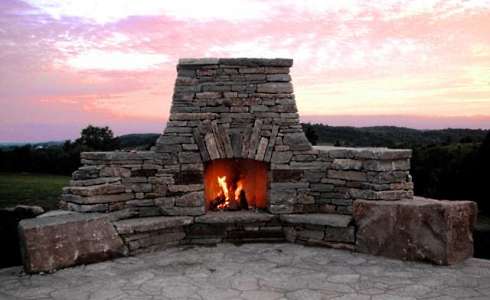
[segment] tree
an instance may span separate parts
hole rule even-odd
[[[76,144],[80,145],[82,151],[108,151],[117,149],[119,146],[119,142],[118,138],[115,138],[113,132],[109,127],[98,127],[90,125],[81,131],[81,137],[75,141]]]
[[[302,124],[303,128],[304,131],[307,138],[312,145],[316,145],[319,138],[319,137],[312,125],[309,123],[305,123],[307,124]]]

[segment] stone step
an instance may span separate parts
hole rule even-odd
[[[278,217],[275,215],[263,212],[247,211],[226,211],[224,212],[209,212],[204,215],[195,218],[195,223],[208,224],[218,224],[241,223],[251,223],[268,222],[272,221]]]
[[[322,226],[337,227],[347,227],[351,224],[353,220],[352,216],[348,215],[334,214],[325,214],[318,213],[314,214],[285,214],[280,216],[281,221],[285,223],[294,224],[318,225]]]
[[[125,235],[130,234],[147,232],[156,231],[163,229],[178,227],[189,225],[193,223],[193,217],[182,216],[176,217],[160,216],[158,217],[148,217],[129,219],[119,221],[112,223],[115,227],[119,234]]]

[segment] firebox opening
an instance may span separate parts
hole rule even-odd
[[[205,190],[206,208],[213,211],[228,210],[233,210],[262,209],[267,207],[267,203],[268,168],[266,163],[250,159],[218,159],[207,163],[205,167],[204,178]]]

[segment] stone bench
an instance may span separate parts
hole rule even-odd
[[[19,233],[23,262],[25,271],[29,273],[42,272],[51,272],[61,268],[101,261],[125,255],[126,251],[123,242],[107,217],[100,214],[89,214],[72,213],[22,220],[19,224]]]
[[[355,234],[355,229],[353,225],[352,217],[347,215],[331,214],[287,214],[280,217],[284,227],[286,238],[289,242],[345,249],[354,250]]]
[[[441,265],[455,264],[473,256],[473,246],[472,231],[476,221],[477,211],[476,203],[469,201],[449,201],[435,200],[416,197],[412,200],[392,201],[373,201],[359,200],[354,202],[353,214],[357,228],[356,240],[356,251],[405,260],[411,260],[426,261]]]
[[[129,219],[117,221],[113,223],[114,226],[128,248],[130,254],[136,254],[142,252],[147,252],[181,244],[185,237],[184,227],[193,223],[193,217],[169,217],[161,216],[159,217],[153,217]]]

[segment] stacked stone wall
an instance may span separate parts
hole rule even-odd
[[[82,154],[83,167],[74,173],[74,179],[69,187],[65,189],[63,199],[69,209],[84,212],[94,211],[105,212],[126,209],[131,211],[130,216],[153,216],[157,215],[180,216],[197,216],[205,213],[203,180],[206,163],[216,159],[252,159],[266,163],[269,167],[268,200],[267,210],[274,214],[305,213],[317,212],[351,214],[353,201],[357,199],[382,200],[398,200],[411,198],[413,189],[409,172],[411,151],[374,148],[353,149],[330,147],[312,147],[306,138],[299,120],[289,69],[293,61],[289,59],[239,59],[183,59],[179,61],[169,120],[163,134],[159,137],[153,150],[148,152],[130,152],[86,153]]]

